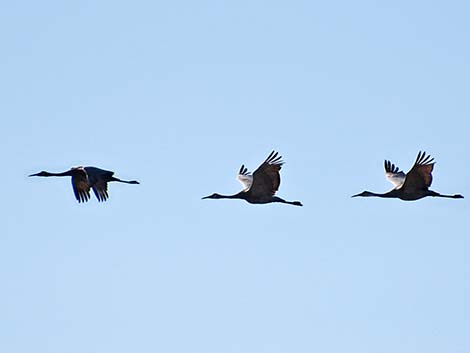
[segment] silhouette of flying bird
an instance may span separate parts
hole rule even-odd
[[[393,164],[386,159],[384,163],[386,179],[390,181],[394,185],[393,189],[383,194],[379,194],[367,191],[351,196],[354,197],[370,197],[397,198],[407,201],[414,201],[428,196],[450,198],[459,199],[464,197],[460,194],[452,195],[444,195],[428,189],[430,188],[432,181],[432,173],[435,162],[432,162],[435,160],[425,153],[420,151],[413,166],[410,171],[406,174]]]
[[[72,187],[76,198],[79,203],[86,202],[90,199],[90,188],[92,189],[99,202],[106,201],[108,197],[107,183],[113,181],[131,184],[139,184],[139,182],[134,180],[130,181],[121,180],[113,176],[114,172],[94,167],[82,167],[80,166],[61,173],[51,173],[46,171],[42,171],[38,173],[29,175],[30,177],[34,176],[47,177],[56,176],[54,177],[71,176]]]
[[[302,206],[302,203],[298,201],[286,201],[279,197],[274,196],[280,185],[280,176],[279,172],[283,163],[283,162],[277,152],[272,151],[265,161],[261,164],[252,176],[244,165],[241,166],[237,179],[243,184],[244,190],[234,195],[221,195],[216,193],[202,198],[203,199],[242,199],[253,204],[263,204],[277,202],[289,204],[298,206]]]

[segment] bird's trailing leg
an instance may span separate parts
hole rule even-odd
[[[139,182],[134,180],[128,181],[122,180],[117,178],[113,176],[114,177],[111,177],[110,181],[114,181],[119,182],[131,184],[140,184]]]
[[[279,197],[275,196],[274,198],[273,196],[273,202],[278,202],[292,205],[299,206],[303,206],[303,204],[299,201],[287,201]]]
[[[451,195],[446,195],[442,194],[432,191],[430,191],[430,196],[437,197],[448,198],[459,199],[463,199],[464,197],[464,196],[459,194]]]

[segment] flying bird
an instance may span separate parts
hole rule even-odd
[[[49,177],[53,176],[57,177],[66,176],[70,176],[75,197],[79,203],[86,202],[90,199],[90,188],[92,189],[99,202],[106,201],[108,197],[107,183],[113,181],[131,184],[139,184],[139,182],[134,180],[130,181],[121,180],[113,176],[114,172],[90,166],[86,167],[82,167],[80,166],[61,173],[51,173],[46,171],[42,171],[38,173],[29,175],[29,177],[36,176],[45,177]]]
[[[205,199],[242,199],[253,204],[263,204],[277,202],[289,204],[297,206],[303,206],[301,202],[297,201],[287,201],[279,197],[274,196],[280,185],[280,176],[279,172],[283,163],[283,162],[277,152],[272,151],[265,161],[261,164],[255,172],[251,175],[243,164],[241,167],[237,179],[241,182],[245,189],[234,195],[221,195],[216,193],[202,198]]]
[[[383,194],[379,194],[367,191],[351,196],[354,197],[370,197],[397,198],[407,201],[414,201],[428,196],[460,199],[464,197],[460,194],[452,195],[444,195],[428,189],[430,188],[432,181],[432,172],[435,164],[434,159],[425,153],[420,151],[413,166],[410,171],[406,174],[388,160],[384,161],[385,173],[385,178],[394,185],[393,189]]]

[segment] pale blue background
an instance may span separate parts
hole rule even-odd
[[[470,353],[470,244],[469,219],[470,175],[469,158],[470,6],[468,1],[232,1],[181,1],[19,1],[2,3],[0,14],[0,65],[2,184],[0,255],[0,352],[69,353],[105,352],[218,353],[333,352],[362,353]],[[433,189],[443,193],[463,193],[466,200],[426,199],[415,202],[375,199],[350,199],[350,195],[366,189],[383,193],[391,187],[383,177],[383,159],[390,159],[407,172],[421,148],[436,158]],[[277,204],[260,206],[237,200],[200,200],[211,192],[236,193],[241,187],[234,178],[242,162],[253,171],[274,148],[285,158],[279,197],[304,202],[303,208]],[[141,185],[110,184],[110,200],[102,205],[93,197],[86,205],[75,202],[69,178],[27,178],[28,174],[44,170],[60,172],[77,165],[92,165],[113,170],[119,178],[141,180]]]

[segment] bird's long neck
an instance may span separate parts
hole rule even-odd
[[[368,191],[364,192],[361,194],[355,196],[368,197],[372,197],[389,198],[393,198],[397,197],[395,193],[395,189],[388,192],[380,194],[381,193],[376,193]]]
[[[245,199],[246,192],[240,192],[239,193],[232,195],[222,195],[218,194],[218,197],[222,199]]]
[[[48,177],[55,177],[68,176],[72,176],[72,171],[70,170],[68,171],[63,172],[59,173],[56,173],[46,172],[39,176]]]
[[[376,193],[372,193],[371,191],[370,195],[366,195],[369,196],[375,197],[388,198],[393,197],[390,193],[386,192],[388,193],[381,193],[383,194]]]

